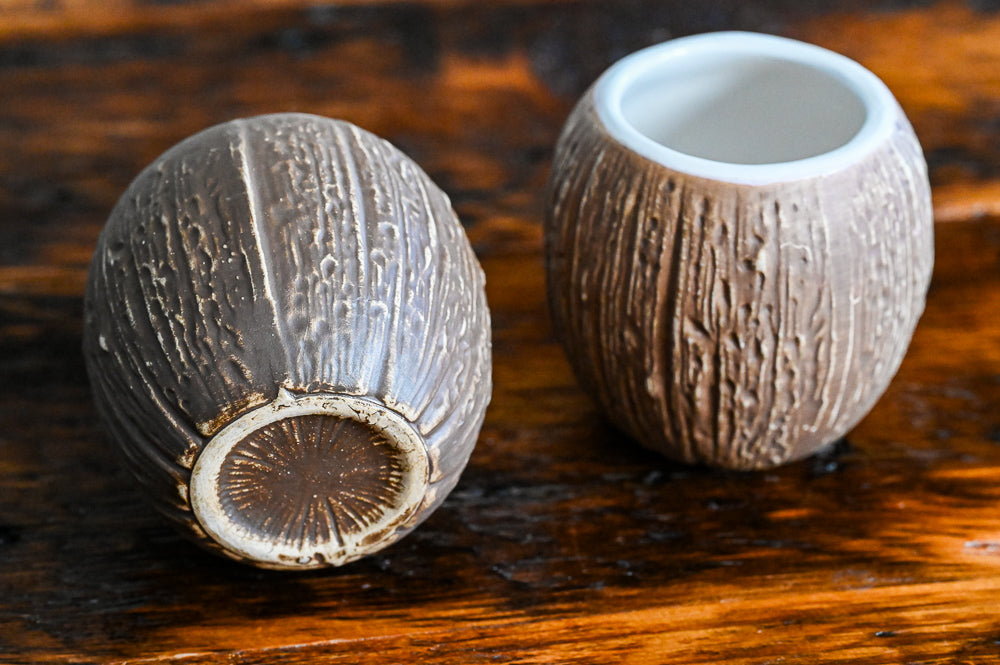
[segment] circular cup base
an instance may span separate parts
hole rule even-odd
[[[343,564],[379,550],[394,541],[397,530],[406,524],[423,499],[428,485],[429,461],[422,437],[403,416],[370,399],[342,394],[310,394],[296,397],[283,390],[277,399],[234,420],[209,441],[194,464],[190,486],[191,506],[206,533],[234,556],[271,568],[310,568]]]

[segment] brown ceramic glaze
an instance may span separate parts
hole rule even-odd
[[[861,129],[862,143],[847,163],[820,154],[821,173],[815,159],[778,165],[782,178],[765,177],[770,169],[680,156],[676,162],[696,164],[703,172],[691,173],[648,156],[622,141],[595,104],[601,81],[576,106],[558,143],[551,177],[546,239],[549,300],[554,323],[582,386],[593,394],[610,419],[641,442],[677,460],[740,469],[766,468],[808,455],[845,434],[873,407],[899,366],[923,306],[933,262],[932,217],[926,169],[919,144],[895,100],[867,112],[866,128],[877,121],[886,131]],[[644,138],[641,147],[654,156],[663,148]],[[636,78],[645,87],[656,74],[646,71]],[[663,95],[668,104],[682,104],[684,99]],[[655,119],[655,109],[640,111]]]
[[[87,288],[84,350],[96,402],[113,439],[159,509],[203,543],[236,558],[267,567],[311,567],[344,563],[384,547],[406,534],[433,511],[456,483],[474,445],[491,392],[490,337],[483,274],[447,198],[414,163],[387,142],[348,123],[301,114],[280,114],[230,122],[204,131],[171,148],[138,176],[116,206],[98,242]]]

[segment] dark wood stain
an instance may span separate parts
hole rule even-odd
[[[358,16],[348,38],[327,40],[298,56],[261,45],[263,37],[288,28],[313,29],[317,11],[291,0],[260,11],[207,0],[153,7],[125,1],[84,21],[59,21],[76,3],[19,3],[0,18],[2,47],[51,50],[51,66],[0,66],[0,480],[0,663],[307,663],[468,662],[756,664],[770,662],[822,664],[991,663],[999,660],[1000,446],[994,441],[1000,401],[1000,185],[991,169],[936,167],[936,265],[927,309],[898,375],[871,414],[849,434],[847,448],[764,473],[726,473],[671,464],[633,444],[599,418],[554,340],[544,298],[540,222],[550,151],[577,89],[615,57],[598,27],[614,13],[613,2],[427,2],[438,46],[435,69],[407,69],[402,45],[374,27],[394,5]],[[483,261],[493,319],[496,388],[479,443],[456,490],[422,526],[390,549],[335,571],[287,574],[256,570],[204,553],[163,524],[125,474],[97,422],[79,352],[84,280],[96,237],[117,197],[141,168],[174,142],[217,121],[274,110],[303,110],[351,120],[402,145],[450,193]],[[885,79],[905,107],[928,154],[948,145],[987,164],[993,151],[978,99],[995,102],[1000,20],[959,0],[891,4],[746,2],[711,25],[768,29],[819,43],[857,58]],[[625,6],[652,12],[646,25],[637,18],[619,39],[629,45],[703,26],[708,3],[650,2]],[[132,54],[97,62],[59,53],[91,38],[163,34],[179,49],[159,59]],[[592,43],[571,43],[572,35],[593,35]]]

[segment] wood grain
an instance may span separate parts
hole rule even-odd
[[[1000,617],[996,602],[1000,555],[1000,327],[1000,178],[996,169],[1000,16],[990,3],[941,2],[823,3],[542,2],[390,5],[317,10],[293,3],[233,14],[208,1],[173,6],[188,17],[161,29],[156,21],[96,21],[83,30],[11,19],[0,47],[0,491],[0,663],[518,662],[523,663],[988,663],[1000,661]],[[204,554],[165,526],[134,488],[97,424],[80,355],[84,278],[100,227],[129,181],[169,145],[215,122],[275,110],[309,111],[352,121],[399,144],[450,196],[482,260],[493,318],[495,391],[479,443],[455,492],[421,528],[380,555],[331,573],[279,574],[254,570]],[[557,133],[577,96],[617,56],[666,37],[714,28],[760,29],[806,39],[857,58],[887,81],[907,112],[928,156],[937,214],[936,263],[927,308],[897,376],[875,408],[830,454],[756,475],[671,466],[614,431],[580,389],[553,335],[545,304],[541,246],[543,192]]]

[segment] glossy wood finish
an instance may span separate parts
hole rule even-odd
[[[4,3],[0,57],[0,576],[0,662],[349,663],[413,662],[660,663],[987,663],[1000,661],[1000,258],[1000,15],[992,3],[842,3],[835,12],[818,3],[565,2],[365,4],[313,9],[290,2],[233,12],[207,1],[164,6],[162,25],[139,3],[108,21],[68,27],[55,16],[70,4]],[[142,167],[178,140],[219,120],[277,110],[308,111],[349,120],[392,141],[420,163],[451,197],[483,263],[494,326],[495,391],[480,441],[455,492],[419,530],[380,554],[335,571],[295,574],[258,571],[211,556],[178,537],[145,503],[110,451],[90,401],[80,350],[84,277],[98,232],[118,196]],[[855,57],[886,80],[911,119],[928,157],[936,211],[936,265],[927,307],[899,373],[870,415],[828,454],[759,474],[722,473],[671,465],[627,440],[598,416],[554,340],[545,305],[541,247],[542,194],[557,133],[577,96],[601,70],[626,52],[674,34],[720,28],[760,29],[812,41]]]

